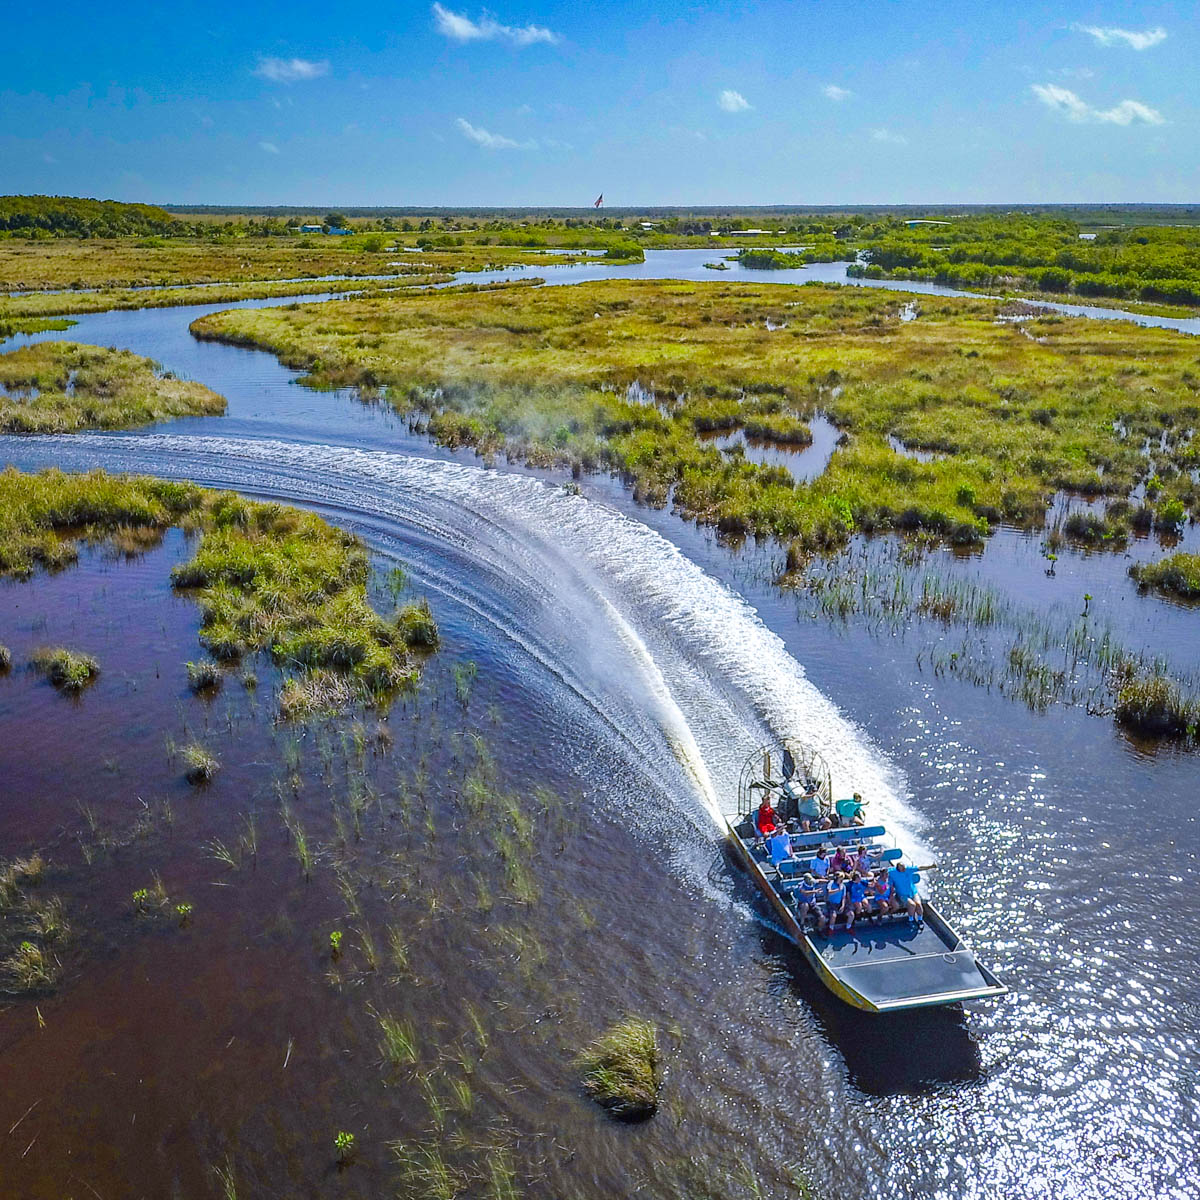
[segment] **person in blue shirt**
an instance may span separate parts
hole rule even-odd
[[[798,919],[802,927],[810,912],[814,917],[820,930],[824,925],[824,918],[818,906],[820,886],[811,873],[806,873],[795,893]]]
[[[910,922],[922,923],[924,918],[922,901],[918,889],[920,874],[900,861],[891,874],[891,880],[894,892],[898,901],[906,906]]]
[[[821,879],[827,878],[831,869],[826,847],[820,846],[809,863],[809,871],[815,876]]]
[[[826,921],[825,932],[833,933],[838,918],[846,908],[847,890],[843,877],[839,874],[831,878],[826,892],[825,905],[825,915]]]
[[[794,859],[791,847],[791,839],[786,829],[780,829],[767,839],[766,845],[770,860],[776,866],[783,862]]]
[[[865,918],[869,915],[867,904],[867,884],[860,873],[856,871],[851,877],[847,886],[847,933],[853,928],[856,916],[861,916]]]

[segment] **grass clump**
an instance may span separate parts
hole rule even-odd
[[[0,430],[10,433],[64,433],[84,429],[130,428],[174,417],[205,414],[220,415],[225,411],[225,399],[201,384],[177,378],[152,361],[131,352],[65,342],[46,341],[0,354]]]
[[[185,776],[188,782],[196,786],[207,784],[214,779],[220,768],[220,760],[199,742],[192,742],[183,748],[181,755],[185,769]]]
[[[662,1077],[656,1029],[649,1021],[631,1017],[614,1026],[588,1046],[576,1061],[583,1071],[582,1086],[595,1101],[622,1120],[644,1120],[656,1111]]]
[[[1194,737],[1200,717],[1200,705],[1185,696],[1175,682],[1160,672],[1134,676],[1122,685],[1117,694],[1114,717],[1124,727],[1132,732],[1153,737]]]
[[[1200,598],[1200,555],[1180,552],[1169,556],[1156,563],[1131,566],[1128,572],[1142,588],[1155,590],[1191,600]]]
[[[33,942],[27,940],[21,942],[17,949],[0,965],[0,972],[9,991],[26,993],[49,990],[57,981],[59,970],[54,956]]]
[[[218,689],[222,681],[222,674],[217,664],[206,660],[197,662],[188,662],[186,666],[189,686],[192,691],[197,693],[214,691]]]
[[[46,676],[52,684],[64,692],[79,693],[99,675],[99,664],[93,657],[64,647],[42,647],[33,652],[30,663],[33,668]]]
[[[11,670],[12,662],[12,657],[11,650],[6,646],[0,643],[0,674],[4,674]]]
[[[62,968],[53,947],[67,941],[70,929],[62,902],[58,897],[40,897],[36,893],[45,876],[47,865],[42,856],[36,852],[25,858],[0,865],[0,990],[14,994],[31,993],[50,990],[58,981]]]

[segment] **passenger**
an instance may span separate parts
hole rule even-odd
[[[824,918],[818,906],[820,887],[817,881],[811,873],[806,873],[799,886],[794,893],[797,903],[797,915],[802,928],[809,915],[815,919],[818,929],[823,928]]]
[[[893,896],[893,889],[889,876],[888,868],[884,866],[877,870],[871,882],[868,894],[874,908],[874,919],[876,924],[882,924],[883,918],[890,915],[896,911],[897,903]]]
[[[860,872],[865,879],[872,871],[878,862],[878,852],[870,850],[861,842],[857,847],[853,863],[854,869]]]
[[[860,793],[854,792],[851,801],[839,801],[837,806],[838,818],[838,825],[842,827],[865,826],[865,817],[864,813],[865,803]]]
[[[782,827],[782,823],[776,810],[772,805],[770,793],[766,793],[755,816],[755,826],[761,838],[765,839],[773,834],[778,829]]]
[[[856,917],[860,916],[865,919],[869,915],[867,903],[867,884],[860,872],[854,871],[847,886],[848,897],[847,902],[847,933],[852,929]]]
[[[901,862],[897,865],[891,881],[897,902],[905,904],[908,913],[909,921],[918,925],[924,922],[923,906],[918,889],[920,878],[919,872]]]
[[[846,907],[847,891],[843,876],[839,874],[832,877],[826,892],[825,905],[825,912],[826,922],[825,931],[831,934],[835,928],[838,917],[842,914]]]
[[[829,852],[824,845],[817,849],[815,856],[810,860],[809,871],[816,877],[823,880],[830,874],[830,863],[827,856]]]
[[[844,872],[848,873],[853,867],[853,862],[852,857],[843,846],[838,846],[836,849],[830,864],[831,869],[838,872]]]
[[[767,839],[766,846],[771,862],[777,867],[783,862],[792,860],[794,856],[792,852],[790,834],[784,829],[778,829]]]

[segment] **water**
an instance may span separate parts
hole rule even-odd
[[[568,869],[559,887],[595,896],[614,921],[577,953],[552,904],[535,919],[569,958],[560,986],[676,1020],[684,1037],[672,1084],[686,1119],[617,1141],[584,1110],[556,1111],[580,1157],[550,1171],[559,1193],[673,1195],[685,1159],[704,1161],[736,1143],[766,1180],[774,1166],[803,1157],[820,1189],[890,1197],[1193,1196],[1199,1174],[1196,1021],[1200,1001],[1194,756],[1167,747],[1148,754],[1078,708],[1036,714],[979,688],[931,677],[915,660],[914,638],[798,618],[795,599],[771,586],[778,551],[747,545],[736,551],[667,512],[639,509],[612,480],[585,479],[576,497],[539,471],[482,469],[470,455],[434,449],[387,408],[301,388],[270,355],[191,340],[186,324],[212,307],[91,315],[64,336],[134,349],[227,395],[230,414],[127,435],[2,440],[0,457],[31,467],[47,463],[143,470],[307,502],[360,530],[380,555],[404,560],[445,621],[451,649],[476,659],[506,704],[505,767],[518,778],[551,771],[587,793],[576,819],[587,837],[572,861],[601,863],[604,870]],[[791,733],[822,745],[840,787],[858,786],[882,815],[942,863],[933,894],[967,939],[1015,990],[1000,1004],[884,1020],[857,1015],[826,996],[782,940],[752,919],[753,906],[717,857],[716,811],[726,807],[742,756],[772,733]],[[1198,662],[1191,612],[1136,595],[1117,558],[1063,552],[1054,581],[1040,573],[1036,539],[1001,533],[979,558],[940,562],[939,570],[980,573],[1038,608],[1088,589],[1098,609]],[[561,1108],[563,1079],[544,1052],[525,1049],[506,1065],[532,1092],[525,1128]],[[655,264],[538,270],[627,276]],[[459,984],[452,957],[429,964],[453,991]],[[0,828],[8,845],[32,816]],[[68,600],[75,574],[52,580]],[[514,1120],[512,1104],[498,1096],[487,1101]]]

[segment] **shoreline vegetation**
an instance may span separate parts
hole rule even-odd
[[[77,559],[81,544],[104,544],[130,554],[152,548],[170,526],[179,526],[198,539],[193,558],[172,570],[171,586],[197,603],[202,613],[200,639],[216,660],[230,665],[262,652],[284,673],[278,704],[284,718],[333,711],[358,703],[382,705],[420,678],[420,653],[438,645],[437,626],[426,602],[409,603],[385,617],[367,600],[368,555],[360,540],[309,512],[180,483],[94,471],[78,475],[52,470],[27,475],[10,468],[0,472],[0,577],[30,578],[38,569],[63,570]]]
[[[128,351],[49,340],[0,354],[0,431],[7,433],[66,433],[87,429],[126,429],[175,417],[224,414],[226,399],[199,383],[181,380],[152,361]]]

